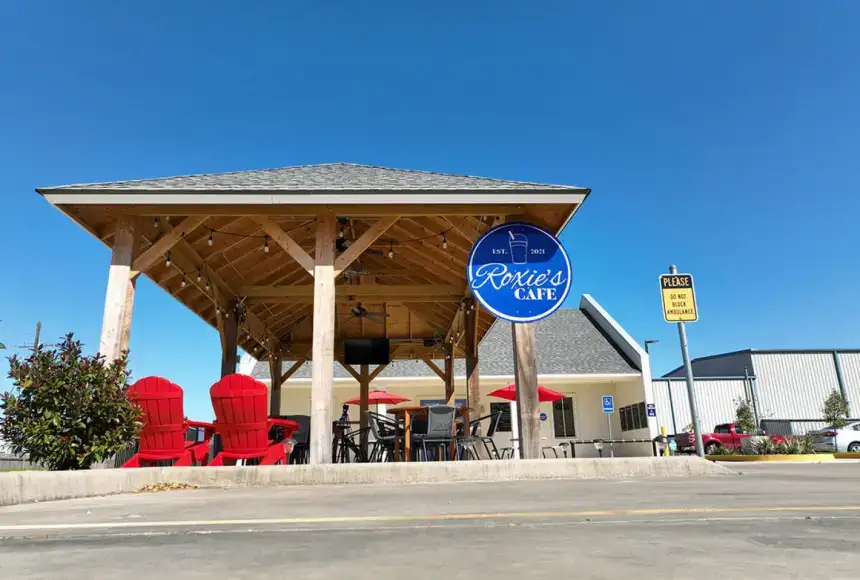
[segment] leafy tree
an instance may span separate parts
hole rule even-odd
[[[115,361],[107,363],[101,355],[82,356],[82,344],[69,334],[54,348],[38,347],[23,360],[16,356],[9,357],[9,377],[14,383],[13,391],[0,395],[0,435],[16,454],[26,454],[30,460],[53,470],[87,469],[93,464],[104,460],[126,447],[138,434],[140,409],[127,399],[129,370],[127,352]]]
[[[753,409],[748,401],[744,399],[740,399],[736,401],[736,408],[735,423],[736,427],[742,429],[744,433],[753,434],[757,431],[758,427],[756,421]]]
[[[847,424],[848,410],[847,402],[845,398],[839,390],[833,389],[824,402],[822,410],[824,421],[829,425],[839,428],[843,427]]]

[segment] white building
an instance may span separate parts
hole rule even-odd
[[[583,295],[579,309],[563,309],[536,325],[538,383],[568,396],[559,402],[541,404],[542,419],[541,426],[542,446],[552,446],[564,441],[602,439],[610,439],[610,427],[601,405],[602,395],[614,396],[616,412],[611,415],[611,434],[613,439],[653,439],[658,433],[657,420],[647,416],[646,405],[652,402],[649,356],[612,317],[589,295]],[[493,411],[508,412],[509,403],[488,396],[490,392],[514,382],[513,356],[510,325],[499,319],[479,344],[479,365],[481,392],[481,416]],[[435,403],[444,400],[444,383],[422,360],[397,360],[387,366],[372,383],[371,389],[382,389],[408,398],[414,403]],[[282,385],[281,415],[310,415],[311,364],[307,363]],[[359,395],[359,383],[343,368],[335,365],[333,409],[338,412],[343,402]],[[455,367],[455,393],[458,403],[466,403],[465,361],[457,360]],[[647,443],[615,445],[615,454],[619,456],[652,455],[652,446]],[[500,448],[511,446],[510,417],[508,413],[494,439]],[[265,361],[253,365],[252,374],[264,382],[269,382],[269,366]],[[596,456],[595,448],[590,444],[576,445],[577,457]],[[358,406],[352,406],[349,418],[359,420]],[[252,367],[246,362],[243,372]]]
[[[771,432],[787,434],[801,434],[824,425],[821,420],[823,401],[834,389],[843,393],[849,403],[849,414],[853,417],[860,415],[860,350],[768,350],[749,349],[693,359],[692,363],[700,419],[703,430],[710,430],[717,424],[733,420],[736,399],[744,398],[750,401],[764,428]],[[653,380],[659,424],[665,426],[670,433],[682,429],[690,423],[689,409],[683,367],[679,367],[661,378]]]

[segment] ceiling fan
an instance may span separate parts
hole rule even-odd
[[[348,316],[350,320],[354,318],[367,319],[373,320],[381,323],[386,318],[390,316],[387,312],[373,312],[369,311],[362,306],[360,302],[354,306],[350,307],[349,311],[345,313],[337,313],[341,316]]]
[[[338,238],[336,238],[335,245],[336,252],[344,252],[354,243],[345,237],[346,226],[350,224],[350,218],[338,218],[340,229],[340,233]],[[377,249],[367,248],[364,253],[375,255],[384,255],[384,251]]]

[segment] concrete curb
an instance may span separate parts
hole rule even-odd
[[[770,454],[762,455],[707,455],[705,458],[710,461],[723,462],[814,462],[831,461],[835,459],[834,454],[809,454],[787,455]]]
[[[478,461],[427,463],[347,464],[256,467],[179,467],[128,469],[113,469],[67,472],[25,471],[0,474],[0,506],[32,502],[97,496],[132,492],[150,484],[163,483],[182,483],[212,488],[268,486],[347,484],[386,484],[563,479],[610,479],[636,477],[666,477],[733,474],[729,469],[695,457],[668,457],[656,458],[639,457],[633,458],[599,459]]]
[[[841,452],[833,454],[836,459],[860,459],[860,453],[852,452]]]

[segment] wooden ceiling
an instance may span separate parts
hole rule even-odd
[[[333,211],[344,234],[336,256],[382,219],[394,222],[337,277],[335,342],[354,337],[386,337],[392,340],[392,358],[442,358],[444,339],[453,338],[461,347],[464,331],[463,298],[467,296],[466,267],[471,245],[491,227],[514,216],[559,233],[577,208],[577,204],[527,204],[527,195],[521,205],[328,206],[324,208],[264,206],[247,207],[216,205],[134,205],[70,204],[57,207],[110,247],[118,214],[134,214],[140,238],[133,270],[138,270],[213,327],[222,326],[229,299],[235,296],[241,304],[242,322],[238,345],[262,360],[274,341],[280,344],[286,360],[310,358],[313,320],[313,276],[271,234],[273,225],[293,240],[313,259],[318,211]],[[480,310],[477,329],[479,341],[495,321],[495,316]]]

